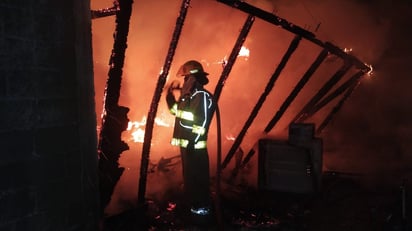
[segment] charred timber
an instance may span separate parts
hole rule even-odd
[[[298,46],[301,40],[301,36],[295,36],[290,45],[288,49],[282,58],[281,62],[279,64],[271,77],[265,89],[252,111],[250,115],[234,142],[225,159],[222,164],[222,169],[224,169],[228,164],[233,157],[233,156],[238,149],[241,143],[249,128],[253,122],[266,99],[269,94],[272,90],[276,81],[292,55]]]
[[[352,65],[351,63],[345,62],[344,63],[336,72],[322,87],[310,100],[302,109],[292,121],[291,123],[298,123],[302,122],[308,118],[309,118],[308,111],[318,103],[321,98],[325,96],[332,88],[333,86],[339,82],[344,75],[348,72]]]
[[[359,59],[352,55],[347,53],[340,48],[333,44],[329,42],[325,42],[324,46],[323,47],[327,49],[328,49],[329,52],[343,59],[344,59],[344,61],[351,63],[359,69],[366,73],[370,71],[371,69],[370,67],[363,62],[359,60]]]
[[[333,118],[336,113],[340,110],[346,101],[354,91],[356,89],[360,82],[360,79],[351,85],[346,91],[344,95],[340,101],[338,103],[331,111],[317,129],[316,132],[316,134],[320,134],[327,125]]]
[[[316,36],[313,33],[306,30],[298,26],[291,23],[284,19],[273,14],[256,7],[253,6],[245,2],[236,0],[219,0],[217,1],[226,4],[230,6],[238,9],[244,12],[255,16],[273,24],[277,26],[280,26],[285,29],[293,33],[301,36],[307,39],[309,38],[312,39]],[[319,41],[315,42],[319,45],[323,44]]]
[[[142,157],[141,162],[139,183],[138,194],[138,205],[143,208],[145,208],[145,198],[147,179],[150,151],[151,142],[153,134],[153,127],[159,103],[163,89],[165,85],[166,81],[175,52],[180,36],[187,13],[188,8],[191,0],[183,0],[180,8],[180,12],[178,16],[176,21],[176,25],[172,37],[162,71],[159,77],[149,110],[145,130],[144,141],[142,151]]]
[[[116,15],[116,14],[119,10],[119,6],[117,5],[114,6],[109,8],[107,8],[96,10],[91,10],[91,19],[103,18],[104,17]]]
[[[273,128],[283,115],[292,102],[296,97],[301,90],[308,81],[315,71],[316,71],[327,56],[328,55],[328,51],[327,49],[323,49],[319,54],[317,58],[303,76],[297,84],[276,113],[275,115],[267,125],[265,129],[263,130],[267,133],[270,132],[272,128]]]
[[[344,83],[327,96],[308,111],[306,116],[309,117],[313,115],[330,102],[343,93],[354,84],[360,80],[363,75],[364,77],[365,73],[361,70],[360,70]]]
[[[216,111],[217,129],[218,127],[217,141],[218,151],[217,156],[216,193],[215,206],[217,210],[216,214],[217,218],[218,230],[223,230],[222,225],[222,214],[220,210],[220,184],[222,167],[221,162],[221,135],[220,118],[218,104],[218,99],[219,99],[225,83],[234,64],[244,42],[253,24],[255,17],[250,15],[248,15],[234,46],[228,59],[227,63],[226,63],[216,86],[213,94],[214,100],[212,111],[212,117]]]
[[[126,130],[129,121],[127,115],[129,108],[118,105],[122,76],[122,70],[124,62],[125,52],[127,45],[127,38],[133,0],[119,0],[119,6],[120,10],[116,12],[116,26],[114,34],[114,42],[112,52],[109,63],[110,68],[108,74],[108,78],[105,90],[104,107],[101,130],[99,136],[99,143],[98,147],[99,159],[99,180],[101,208],[102,213],[109,202],[115,186],[121,175],[124,169],[119,167],[118,160],[122,152],[129,149],[128,145],[121,139],[121,133]]]
[[[338,56],[344,59],[354,63],[359,69],[366,70],[367,73],[370,69],[370,68],[358,59],[355,57],[346,53],[341,49],[334,45],[328,42],[325,43],[315,37],[313,33],[302,28],[272,13],[263,10],[253,6],[245,2],[237,0],[217,0],[217,1],[238,9],[248,14],[250,14],[270,23],[281,27],[286,30],[300,36],[305,39],[323,48],[328,49],[329,52]]]
[[[216,103],[217,103],[223,89],[223,87],[230,73],[243,44],[252,26],[255,19],[255,17],[249,14],[243,26],[235,44],[228,59],[226,64],[225,65],[214,91],[214,99]]]
[[[240,164],[235,166],[235,167],[232,171],[230,178],[229,177],[230,182],[234,182],[238,174],[247,164],[251,159],[255,153],[255,150],[252,148],[248,153]]]

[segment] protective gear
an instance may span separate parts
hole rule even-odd
[[[177,104],[174,93],[175,91],[179,91],[181,95],[181,89],[182,89],[180,85],[180,81],[176,80],[175,80],[169,85],[166,96],[166,101],[169,109],[170,108],[174,108],[172,107],[176,104],[177,107]]]
[[[182,88],[181,93],[181,99],[183,99],[189,97],[192,93],[195,87],[197,82],[195,77],[191,75],[186,77],[185,76],[185,81]]]
[[[175,146],[179,146],[185,148],[190,148],[188,147],[195,149],[205,149],[207,144],[207,141],[199,141],[195,144],[189,142],[189,140],[185,139],[172,138],[171,144]]]
[[[203,87],[208,81],[207,77],[208,73],[204,72],[202,65],[198,61],[191,60],[182,65],[178,72],[178,76],[184,76],[184,82],[177,102],[173,102],[171,96],[166,96],[167,103],[171,112],[175,117],[173,136],[171,144],[180,147],[184,185],[184,190],[188,203],[192,208],[191,213],[197,215],[208,215],[210,206],[210,193],[209,184],[210,180],[209,169],[209,160],[207,148],[207,139],[209,127],[212,117],[212,106],[213,102],[212,95]]]
[[[211,94],[204,89],[199,90],[195,89],[192,93],[186,97],[181,99],[177,102],[174,103],[170,96],[166,98],[171,113],[176,117],[172,143],[172,145],[176,145],[182,147],[187,147],[188,143],[189,142],[193,141],[196,149],[206,148],[206,140],[211,119],[212,101]],[[199,144],[196,144],[201,141],[203,141]]]
[[[180,81],[176,80],[172,81],[172,82],[169,88],[169,91],[177,90],[181,90]]]
[[[195,208],[197,207],[193,207],[192,206],[191,211],[193,214],[202,215],[208,215],[210,212],[210,208],[208,207],[203,207]]]
[[[172,108],[176,103],[175,97],[174,96],[172,92],[172,91],[169,90],[167,93],[166,97],[166,101],[169,108]]]
[[[205,75],[210,75],[206,72],[204,72],[203,66],[199,62],[194,60],[190,60],[183,64],[179,69],[177,73],[177,76],[185,76],[193,74],[197,74],[197,73]]]
[[[177,76],[183,76],[185,77],[185,81],[186,83],[189,77],[194,77],[199,84],[204,85],[208,84],[209,81],[207,77],[208,73],[204,71],[203,66],[198,62],[194,60],[189,60],[191,61],[188,61],[180,67],[177,73]]]

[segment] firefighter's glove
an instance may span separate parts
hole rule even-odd
[[[172,108],[173,106],[176,102],[175,98],[172,92],[172,91],[169,90],[167,93],[166,97],[166,101],[169,108]]]

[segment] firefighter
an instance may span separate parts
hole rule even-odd
[[[167,104],[171,113],[175,116],[175,120],[173,136],[171,144],[180,147],[184,189],[184,194],[190,208],[190,214],[197,216],[205,216],[210,215],[211,211],[210,193],[209,182],[210,178],[209,171],[209,158],[207,148],[207,141],[208,131],[212,116],[212,110],[213,102],[211,93],[207,91],[204,87],[209,81],[207,75],[199,61],[191,60],[182,65],[177,72],[177,76],[184,77],[184,83],[180,90],[180,95],[177,101],[173,92],[176,88],[176,84],[172,83],[168,90],[166,97]]]

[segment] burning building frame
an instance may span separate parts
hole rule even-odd
[[[221,77],[212,79],[210,85],[215,87],[213,92],[220,107],[216,114],[216,133],[211,132],[210,136],[217,137],[216,145],[216,181],[220,181],[221,174],[232,163],[233,170],[229,174],[232,180],[253,158],[255,152],[262,152],[262,140],[288,140],[287,135],[291,136],[291,127],[305,129],[320,137],[322,132],[342,107],[360,83],[363,77],[371,72],[371,67],[350,53],[348,49],[339,47],[330,42],[325,42],[317,38],[314,33],[272,13],[244,1],[230,0],[218,0],[214,2],[194,2],[183,0],[180,6],[172,5],[178,12],[178,19],[166,25],[174,28],[168,48],[154,49],[159,51],[152,64],[137,56],[153,51],[136,51],[137,55],[130,56],[145,63],[126,67],[149,75],[155,73],[159,75],[156,82],[144,75],[144,78],[133,76],[138,82],[151,81],[143,90],[127,90],[131,97],[123,102],[129,102],[130,107],[120,106],[121,97],[125,87],[124,74],[131,76],[135,74],[130,71],[123,73],[127,51],[138,39],[134,37],[130,39],[129,33],[134,32],[144,34],[139,27],[130,30],[133,0],[117,0],[113,7],[92,11],[92,17],[95,21],[108,16],[115,16],[114,40],[109,63],[108,79],[105,86],[102,118],[99,133],[99,161],[101,196],[101,204],[103,209],[109,205],[119,181],[131,167],[121,167],[119,161],[122,153],[133,147],[141,148],[138,157],[129,158],[134,162],[133,179],[126,184],[138,184],[137,190],[132,190],[134,200],[129,207],[146,205],[147,186],[152,184],[147,175],[157,170],[167,172],[167,167],[176,166],[172,163],[177,157],[173,149],[167,149],[170,118],[163,115],[161,98],[170,77],[170,73],[174,74],[173,64],[191,57],[198,59],[215,75]],[[211,12],[205,12],[202,8],[211,5],[226,15],[229,21],[218,19],[211,21]],[[158,59],[163,57],[166,50],[164,61],[159,73],[153,66],[161,66]],[[154,153],[173,153],[166,157],[153,157]],[[131,122],[128,113],[138,106],[140,113],[133,112]],[[323,171],[320,160],[317,172]],[[153,95],[151,100],[141,95]],[[168,28],[164,34],[170,37],[170,32]],[[139,102],[146,101],[140,105],[135,100],[140,97]],[[128,85],[134,81],[126,79]],[[136,163],[136,159],[140,159],[140,165]],[[173,19],[173,13],[167,19]],[[201,35],[193,35],[193,31]],[[133,119],[140,116],[141,120]],[[243,150],[247,155],[243,157]],[[243,26],[238,25],[243,21]],[[148,38],[142,40],[147,42]]]

